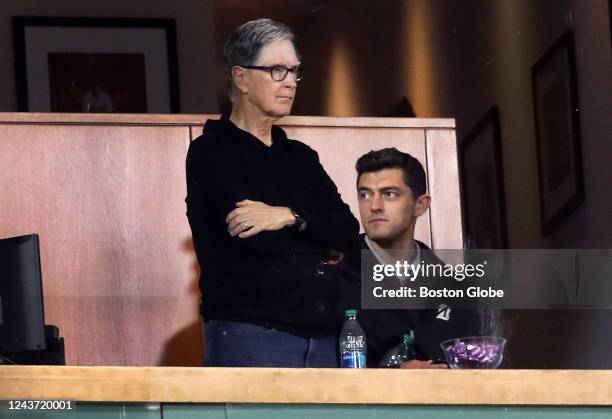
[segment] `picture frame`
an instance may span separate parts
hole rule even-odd
[[[584,201],[584,188],[580,130],[579,107],[575,58],[574,36],[572,30],[566,30],[551,46],[532,67],[532,88],[537,156],[539,193],[542,233],[545,237],[551,233]]]
[[[17,107],[19,112],[103,112],[126,113],[180,113],[180,104],[175,23],[173,19],[16,16],[12,18],[17,96]]]
[[[464,241],[467,248],[474,249],[508,249],[508,242],[506,218],[504,181],[500,121],[498,108],[493,105],[468,133],[460,143],[458,149],[459,154],[460,182],[462,196]]]

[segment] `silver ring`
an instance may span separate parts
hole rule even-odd
[[[243,225],[245,229],[248,229],[249,227],[249,225],[247,221],[243,222]]]

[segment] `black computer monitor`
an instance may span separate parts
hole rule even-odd
[[[38,234],[32,234],[11,238],[0,239],[0,355],[4,356],[31,351],[38,351],[46,349],[44,313],[41,269]]]

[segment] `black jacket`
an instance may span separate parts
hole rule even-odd
[[[425,360],[443,360],[444,356],[439,344],[444,341],[452,338],[476,335],[478,331],[477,310],[454,309],[449,302],[450,310],[446,321],[437,309],[366,309],[358,310],[357,319],[366,333],[367,349],[367,363],[369,367],[376,367],[387,351],[402,341],[403,335],[415,331],[415,340],[414,347],[418,359]],[[340,313],[351,307],[357,309],[361,307],[360,269],[361,259],[361,254],[352,253],[343,266],[344,270],[341,283],[342,295],[339,305]],[[417,241],[418,246],[422,249],[421,256],[424,263],[432,265],[445,264],[437,258],[425,244]],[[370,252],[364,239],[365,235],[360,235],[360,241],[361,249]],[[367,258],[368,264],[375,258]],[[363,271],[373,271],[367,268]]]
[[[186,164],[187,178],[187,214],[192,232],[195,249],[201,269],[200,285],[202,296],[201,313],[204,320],[232,320],[264,325],[304,336],[327,336],[335,333],[334,308],[338,284],[333,273],[320,262],[330,248],[342,251],[357,246],[358,225],[349,208],[341,199],[336,187],[319,162],[317,153],[303,143],[288,139],[282,128],[272,127],[273,144],[269,148],[251,134],[238,128],[227,118],[206,121],[203,135],[193,141],[189,148]],[[289,226],[277,231],[265,231],[246,239],[230,236],[224,220],[236,203],[245,199],[260,201],[270,205],[290,207],[307,221],[307,229],[301,233]]]

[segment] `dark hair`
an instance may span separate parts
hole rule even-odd
[[[408,153],[401,152],[395,148],[387,148],[379,150],[373,150],[361,156],[357,161],[355,167],[358,174],[357,183],[363,173],[368,173],[375,172],[386,169],[392,169],[396,168],[402,170],[404,182],[411,190],[415,198],[426,193],[426,176],[423,167],[419,161]]]
[[[231,71],[234,66],[254,65],[263,47],[272,42],[279,40],[287,40],[294,42],[295,35],[288,26],[282,23],[269,19],[263,18],[244,23],[235,29],[226,42],[224,48],[225,68],[225,72],[228,79],[230,98],[233,100],[235,94]]]

